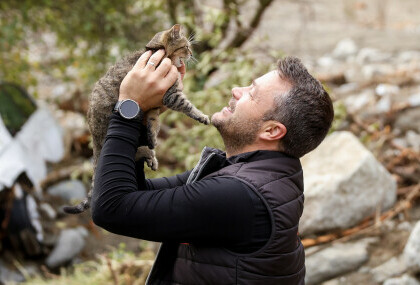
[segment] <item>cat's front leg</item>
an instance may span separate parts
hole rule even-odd
[[[176,111],[182,112],[193,119],[207,125],[210,124],[210,120],[208,116],[204,114],[199,110],[190,102],[185,94],[181,90],[177,88],[177,84],[174,84],[166,93],[163,98],[163,104],[169,108]]]

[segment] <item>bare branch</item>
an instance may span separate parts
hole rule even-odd
[[[259,6],[257,10],[248,27],[239,28],[235,36],[228,46],[228,48],[236,48],[240,47],[247,41],[254,31],[258,26],[261,20],[263,14],[266,9],[273,1],[274,0],[260,0],[259,2]]]

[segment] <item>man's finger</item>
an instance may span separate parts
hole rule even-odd
[[[168,88],[173,85],[176,81],[178,77],[178,72],[177,68],[173,65],[172,65],[170,70],[169,71],[166,75],[164,79],[165,84],[169,85],[168,86]]]
[[[152,54],[153,53],[149,50],[142,54],[137,61],[134,66],[133,69],[143,69],[146,65],[147,62]]]
[[[164,56],[165,55],[165,51],[162,49],[160,49],[151,56],[147,62],[146,67],[144,68],[148,69],[155,70]]]
[[[168,58],[164,58],[156,70],[156,74],[163,77],[166,76],[169,71],[170,71],[172,64],[171,60]]]

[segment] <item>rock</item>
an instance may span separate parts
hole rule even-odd
[[[375,107],[375,112],[379,114],[389,112],[391,109],[392,104],[391,99],[392,98],[388,95],[384,96],[377,102],[377,103]]]
[[[0,261],[0,284],[4,284],[17,283],[24,282],[25,280],[24,276],[18,271],[8,268],[6,264],[1,260]]]
[[[322,56],[324,57],[320,57],[317,61],[317,64],[322,67],[330,67],[334,65],[335,63],[334,59],[332,57],[326,56]]]
[[[343,102],[346,107],[347,111],[351,113],[356,113],[370,106],[374,105],[376,100],[374,94],[372,90],[365,90],[359,94],[355,95],[348,96]]]
[[[412,231],[404,249],[403,256],[404,256],[404,260],[406,263],[409,269],[415,272],[420,272],[420,222],[419,220],[414,227],[413,231]]]
[[[348,284],[347,280],[348,279],[344,276],[340,277],[337,277],[339,278],[329,280],[325,282],[322,282],[322,285],[333,285]]]
[[[66,201],[77,200],[81,200],[85,198],[87,194],[86,189],[84,185],[81,181],[77,180],[67,180],[54,185],[48,188],[47,191],[50,195],[58,196],[66,200]]]
[[[375,89],[376,94],[382,97],[383,96],[387,96],[396,95],[399,93],[400,89],[398,86],[390,84],[379,84]]]
[[[368,254],[367,247],[371,240],[363,240],[353,243],[335,244],[330,247],[320,251],[306,258],[305,265],[306,263],[306,274],[305,281],[307,285],[316,284],[351,271],[355,270],[368,260]]]
[[[420,133],[420,108],[412,108],[414,109],[410,109],[400,112],[395,122],[394,128],[397,128],[404,132],[411,130],[416,131],[414,132]]]
[[[391,74],[395,71],[394,70],[393,66],[386,64],[367,64],[362,66],[361,73],[364,79],[364,80],[369,81],[373,80],[373,79]]]
[[[337,229],[345,229],[355,225],[368,216],[374,214],[379,205],[383,211],[389,208],[396,202],[396,183],[390,174],[360,142],[351,132],[335,132],[326,138],[322,144],[316,149],[302,158],[302,163],[305,177],[304,181],[305,193],[305,206],[299,227],[299,232],[303,235]]]
[[[407,221],[405,221],[400,223],[399,223],[397,227],[397,230],[401,231],[405,231],[410,232],[412,231],[413,227],[411,223]]]
[[[358,64],[362,65],[367,63],[384,62],[388,61],[391,58],[391,54],[382,52],[378,49],[370,48],[366,47],[368,48],[362,48],[358,53],[355,60]]]
[[[339,42],[338,43],[332,53],[332,54],[335,58],[344,59],[349,56],[356,54],[358,49],[355,43],[352,39],[348,38],[344,39]]]
[[[78,227],[78,228],[62,230],[58,239],[56,246],[47,258],[45,262],[49,268],[55,268],[64,264],[70,261],[84,248],[85,244],[85,238],[88,234],[86,229],[82,227]]]
[[[401,255],[397,257],[394,257],[382,264],[372,269],[371,273],[372,273],[373,277],[376,282],[380,283],[392,277],[400,275],[406,271],[407,267],[405,262]]]
[[[420,152],[420,134],[417,133],[411,130],[410,130],[408,131],[407,131],[405,139],[406,139],[408,146],[414,149],[415,151]]]
[[[400,53],[397,58],[398,58],[398,62],[405,62],[420,61],[420,52],[418,51],[404,51]]]
[[[51,220],[53,220],[57,217],[57,213],[56,212],[52,207],[50,204],[46,203],[41,203],[39,207],[42,212]]]
[[[420,285],[420,282],[411,276],[407,274],[404,274],[403,276],[396,278],[392,278],[387,280],[382,284],[385,285]]]
[[[407,148],[408,146],[408,144],[405,138],[394,138],[396,139],[392,139],[392,143],[398,146],[403,148]]]
[[[416,93],[418,94],[411,95],[408,100],[409,105],[413,107],[419,107],[420,105],[420,93]]]
[[[347,94],[351,92],[354,92],[360,87],[358,83],[354,82],[350,82],[352,83],[347,83],[342,85],[335,89],[335,92],[339,94]]]

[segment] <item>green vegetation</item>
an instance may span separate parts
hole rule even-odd
[[[80,93],[87,98],[94,84],[118,58],[131,51],[142,48],[156,32],[167,28],[176,23],[181,23],[185,30],[186,35],[194,34],[197,42],[194,48],[194,55],[197,60],[197,64],[189,63],[184,91],[198,108],[210,115],[226,106],[233,86],[250,84],[252,79],[268,71],[268,65],[256,62],[252,53],[240,48],[249,38],[259,23],[265,10],[273,0],[260,1],[253,14],[245,19],[240,12],[248,1],[224,0],[221,7],[210,5],[199,5],[193,0],[79,0],[70,2],[63,0],[25,0],[19,1],[5,0],[0,2],[0,78],[5,81],[15,82],[27,88],[36,86],[41,75],[47,75],[60,82],[67,82],[76,85]],[[162,116],[163,124],[170,126],[161,131],[162,140],[157,149],[160,166],[158,173],[150,173],[150,177],[168,175],[191,168],[197,160],[199,154],[204,146],[223,147],[222,142],[214,127],[200,125],[183,114],[168,111]],[[42,49],[47,47],[49,52],[41,56],[34,56],[34,49]],[[232,36],[227,37],[229,30]]]
[[[149,247],[144,249],[139,256],[125,250],[124,244],[120,244],[119,248],[114,250],[107,254],[99,255],[97,261],[90,261],[75,265],[70,270],[62,269],[59,275],[48,273],[46,277],[37,276],[31,277],[23,271],[27,278],[25,284],[32,285],[54,284],[55,285],[73,285],[88,284],[93,285],[114,284],[127,285],[144,284],[154,259],[154,254]]]

